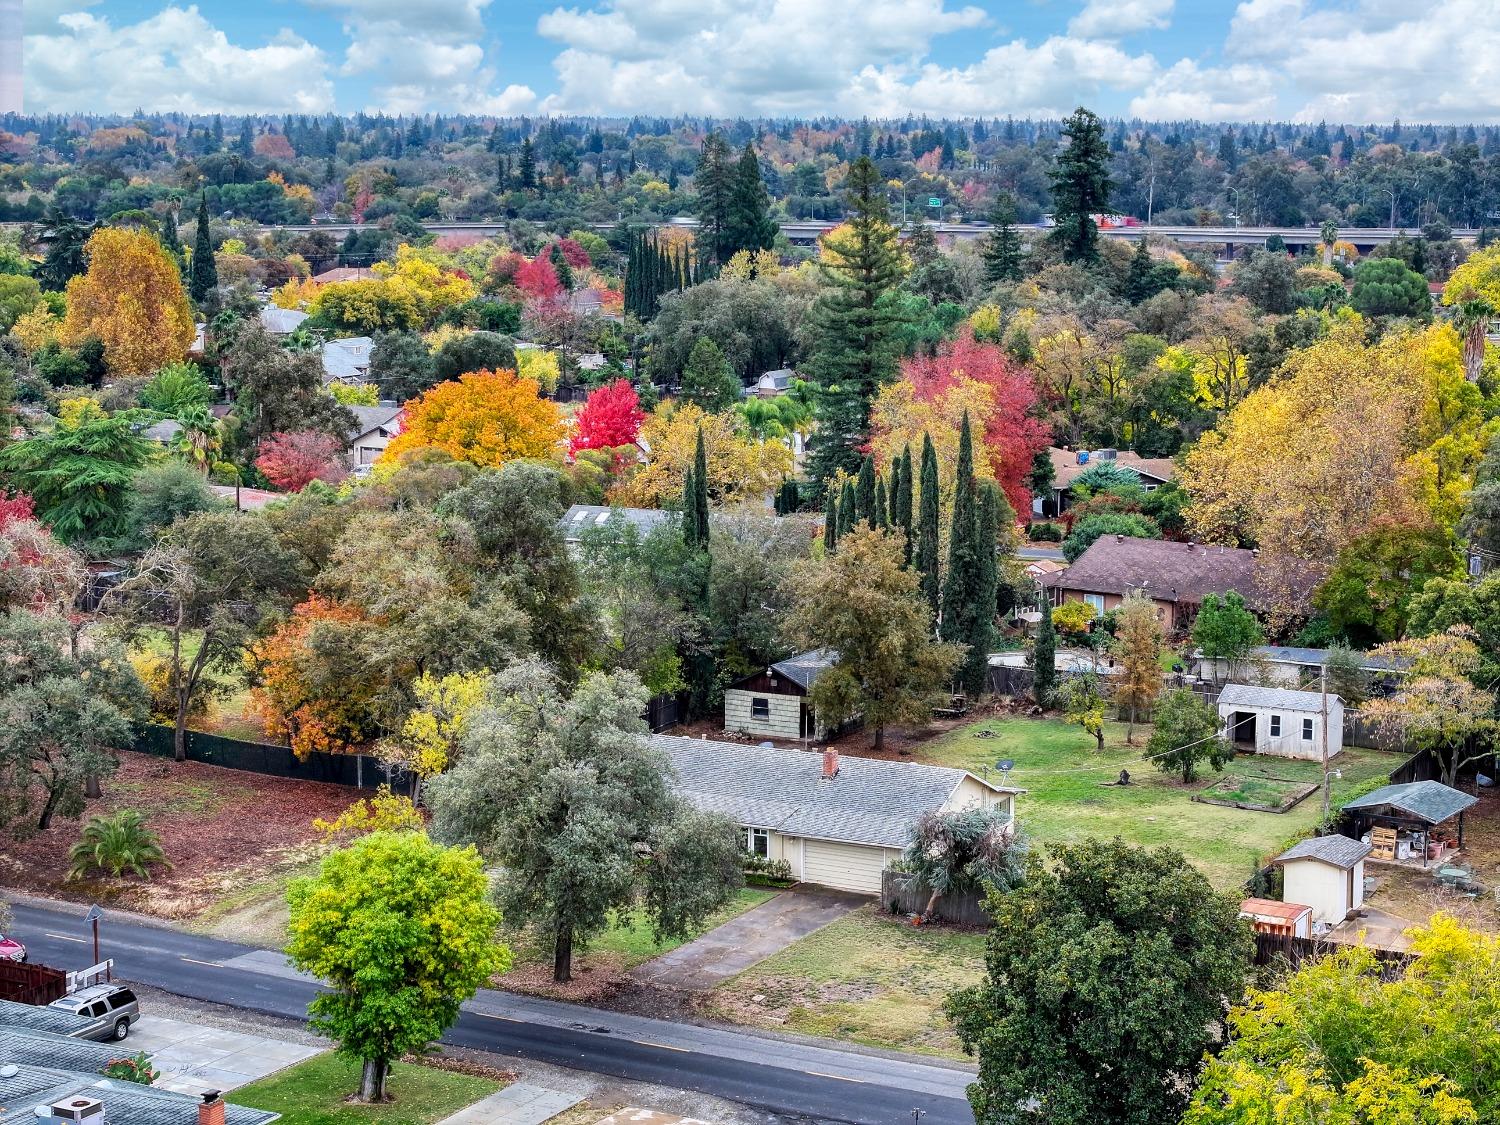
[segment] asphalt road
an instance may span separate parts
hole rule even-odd
[[[751,1034],[645,1018],[485,990],[469,1003],[444,1042],[611,1076],[705,1093],[792,1118],[870,1125],[900,1125],[914,1121],[913,1110],[922,1110],[921,1125],[972,1125],[973,1118],[962,1092],[969,1077],[964,1071],[888,1055],[870,1055]],[[114,959],[116,976],[186,997],[301,1020],[319,985],[288,968],[277,954],[134,920],[109,912],[100,925],[100,956]],[[26,943],[32,961],[66,969],[84,968],[94,960],[90,937],[80,907],[16,904],[13,935]]]

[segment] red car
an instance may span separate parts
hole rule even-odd
[[[26,948],[21,942],[0,933],[0,959],[22,962],[27,961],[27,953]]]

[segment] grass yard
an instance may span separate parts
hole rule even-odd
[[[1147,731],[1137,726],[1135,747],[1124,744],[1125,725],[1109,723],[1102,754],[1087,733],[1058,719],[1002,717],[981,721],[917,749],[915,758],[995,776],[994,762],[1007,757],[1016,763],[1008,781],[1028,790],[1018,801],[1019,822],[1035,842],[1047,844],[1116,835],[1145,846],[1169,845],[1186,853],[1220,888],[1234,889],[1250,876],[1253,864],[1276,853],[1293,838],[1310,830],[1321,817],[1321,799],[1315,793],[1284,814],[1252,811],[1194,802],[1190,797],[1220,779],[1210,771],[1189,787],[1143,760]],[[1343,776],[1333,781],[1333,806],[1383,783],[1400,756],[1362,748],[1345,749],[1333,763]],[[1321,763],[1242,755],[1225,768],[1247,786],[1266,776],[1304,783],[1321,782]],[[1123,768],[1130,770],[1130,787],[1109,786]]]
[[[1272,811],[1282,811],[1306,791],[1310,782],[1298,782],[1256,775],[1239,775],[1230,768],[1200,794],[1202,798],[1256,806]]]
[[[747,1025],[841,1039],[870,1046],[962,1058],[959,1042],[940,1007],[951,990],[978,982],[983,972],[983,934],[949,928],[918,928],[879,913],[874,906],[864,906],[722,984],[705,1002],[709,1014]]]
[[[232,1103],[280,1113],[282,1125],[356,1125],[369,1122],[384,1125],[430,1125],[502,1088],[502,1084],[491,1079],[398,1062],[393,1064],[386,1088],[395,1100],[383,1105],[357,1105],[345,1101],[359,1087],[360,1063],[329,1052],[312,1058],[231,1092],[228,1099]]]

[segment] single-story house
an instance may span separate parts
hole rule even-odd
[[[285,309],[269,305],[261,308],[259,314],[260,323],[270,333],[276,335],[288,335],[295,331],[310,315],[306,312],[294,309]]]
[[[581,353],[576,359],[577,369],[581,372],[594,372],[604,369],[609,361],[601,352]]]
[[[1284,572],[1276,576],[1261,571],[1258,551],[1215,545],[1148,539],[1119,535],[1105,535],[1096,540],[1065,570],[1040,576],[1039,582],[1054,606],[1070,601],[1087,602],[1100,615],[1119,606],[1126,596],[1136,591],[1153,601],[1166,630],[1186,631],[1206,595],[1238,592],[1252,609],[1263,610],[1269,607],[1272,577],[1300,586],[1305,582]],[[1316,583],[1306,580],[1308,590]]]
[[[1364,862],[1371,850],[1369,844],[1340,835],[1330,835],[1301,841],[1272,861],[1282,867],[1284,874],[1284,900],[1312,907],[1314,922],[1337,925],[1362,904],[1364,892]]]
[[[15,1065],[51,1066],[77,1072],[102,1074],[112,1060],[120,1057],[120,1050],[109,1044],[7,1023],[0,1019],[0,1060]]]
[[[77,1122],[128,1125],[266,1125],[281,1118],[279,1113],[226,1103],[217,1091],[199,1096],[103,1077],[99,1074],[62,1068],[58,1065],[8,1063],[0,1079],[0,1125],[70,1125]]]
[[[1350,818],[1355,835],[1368,840],[1375,848],[1375,860],[1401,861],[1418,857],[1426,864],[1435,836],[1445,837],[1462,847],[1464,839],[1464,813],[1478,802],[1476,797],[1434,780],[1424,780],[1383,786],[1344,805],[1343,810]]]
[[[928,812],[949,812],[977,806],[999,808],[1014,822],[1016,796],[1025,790],[993,784],[961,769],[843,756],[831,749],[820,752],[774,749],[668,735],[654,735],[651,742],[668,756],[675,770],[675,791],[697,809],[729,816],[744,829],[746,851],[773,861],[784,860],[799,881],[862,894],[878,894],[883,870],[900,858],[919,819]]]
[[[1322,693],[1230,683],[1223,688],[1217,704],[1221,729],[1227,741],[1252,752],[1297,759],[1322,760],[1324,753],[1324,697]],[[1343,701],[1331,692],[1326,698],[1327,756],[1331,758],[1341,752],[1344,717]]]
[[[322,360],[325,384],[337,381],[349,384],[358,384],[366,381],[369,371],[373,341],[370,337],[361,336],[327,341],[322,345]]]
[[[1329,650],[1309,647],[1264,645],[1253,648],[1244,664],[1254,666],[1263,672],[1262,678],[1273,682],[1275,686],[1297,688],[1315,684],[1328,657]],[[1356,652],[1360,670],[1371,680],[1392,679],[1401,675],[1410,664],[1408,660]],[[1227,679],[1234,671],[1227,660],[1203,657],[1195,655],[1194,672],[1196,678],[1218,682]]]
[[[351,281],[366,280],[375,280],[380,277],[372,269],[364,267],[336,267],[313,276],[311,280],[320,285]]]
[[[1247,898],[1240,903],[1239,917],[1250,921],[1255,932],[1289,937],[1310,938],[1313,912],[1311,907],[1295,903],[1255,898]]]
[[[792,382],[799,377],[793,369],[778,369],[760,374],[751,391],[754,395],[763,398],[772,398],[786,394],[790,390]]]
[[[761,737],[793,740],[808,738],[822,739],[833,733],[819,723],[808,697],[817,680],[837,662],[837,653],[827,649],[817,649],[795,655],[739,680],[726,689],[724,696],[724,730]]]
[[[662,509],[647,509],[575,504],[565,513],[560,522],[565,541],[570,548],[576,548],[581,541],[583,532],[592,527],[603,527],[614,521],[621,521],[634,527],[639,535],[643,537],[672,519],[675,513]]]
[[[1033,501],[1033,515],[1050,517],[1062,514],[1069,507],[1071,487],[1084,472],[1094,465],[1107,462],[1136,474],[1144,491],[1153,491],[1175,478],[1175,465],[1171,458],[1146,458],[1129,451],[1106,449],[1087,451],[1053,447],[1048,450],[1054,479],[1048,494],[1035,497]]]
[[[348,408],[356,419],[356,425],[350,432],[350,444],[349,461],[351,468],[357,469],[374,465],[389,443],[401,430],[402,407],[394,404],[372,406],[353,406]]]

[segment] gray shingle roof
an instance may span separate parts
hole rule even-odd
[[[820,648],[795,655],[772,665],[772,670],[784,677],[797,683],[805,690],[810,690],[820,677],[837,662],[838,653],[830,649]]]
[[[54,1033],[67,1036],[85,1027],[89,1022],[87,1017],[44,1006],[35,1006],[0,999],[0,1026],[12,1026]]]
[[[381,427],[390,428],[395,419],[401,414],[403,408],[398,405],[379,405],[375,406],[355,406],[347,407],[356,419],[356,426],[349,431],[351,440],[359,437]]]
[[[124,1125],[197,1125],[199,1098],[185,1094],[58,1068],[18,1064],[18,1073],[8,1078],[0,1078],[0,1125],[18,1125],[36,1122],[35,1107],[76,1096],[96,1099],[104,1105],[104,1121]],[[225,1125],[265,1125],[280,1118],[278,1113],[225,1103]]]
[[[822,753],[776,749],[666,735],[653,735],[652,745],[667,754],[676,772],[676,791],[699,810],[725,814],[743,825],[767,828],[789,835],[904,849],[912,828],[923,813],[940,809],[967,775],[964,771],[945,767],[842,756],[837,777],[822,778]]]
[[[1373,809],[1387,806],[1431,825],[1439,824],[1476,804],[1477,798],[1436,781],[1428,780],[1384,786],[1342,806],[1347,810]]]
[[[1317,692],[1301,691],[1289,689],[1238,684],[1228,684],[1223,688],[1218,700],[1221,706],[1225,705],[1280,709],[1285,711],[1317,713],[1321,711],[1321,695]],[[1330,693],[1330,701],[1342,702],[1339,697]]]
[[[100,1073],[111,1060],[120,1056],[122,1051],[108,1044],[75,1038],[65,1035],[13,1026],[0,1025],[0,1065],[10,1064],[58,1067],[77,1072]]]
[[[603,526],[615,520],[621,520],[634,526],[640,535],[644,536],[670,519],[674,513],[661,509],[644,509],[575,504],[564,515],[559,522],[566,540],[577,541],[585,529],[597,526]]]
[[[1343,869],[1350,869],[1372,852],[1372,846],[1362,841],[1339,835],[1331,835],[1301,841],[1276,858],[1275,863],[1304,858],[1318,860]]]
[[[274,334],[290,334],[308,318],[309,314],[301,310],[287,309],[271,306],[267,306],[260,309],[259,318],[266,330]]]
[[[1325,649],[1296,646],[1276,646],[1265,645],[1254,647],[1251,655],[1276,662],[1293,663],[1320,666],[1326,662],[1329,650]],[[1368,671],[1400,671],[1410,666],[1410,659],[1377,656],[1372,654],[1357,652],[1355,656],[1361,669]]]

